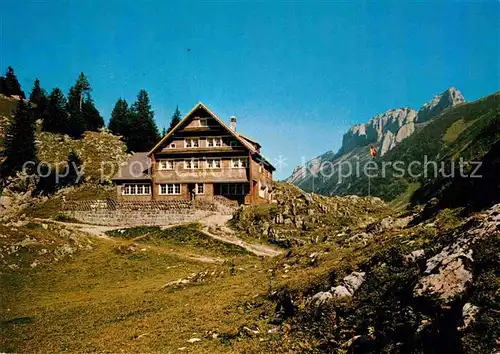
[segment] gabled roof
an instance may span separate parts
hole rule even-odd
[[[234,131],[222,120],[204,104],[201,102],[199,102],[183,117],[177,125],[156,144],[146,155],[149,156],[158,150],[163,144],[166,141],[171,137],[198,108],[202,108],[208,112],[212,118],[216,120],[221,126],[235,138],[252,153],[257,155],[261,157],[265,163],[271,166],[271,168],[275,169],[273,165],[262,156],[253,143],[260,145],[256,142]]]
[[[125,165],[121,166],[119,172],[111,179],[115,181],[126,180],[150,180],[151,178],[149,171],[151,167],[151,160],[146,152],[142,152],[133,154],[127,161]]]
[[[253,139],[240,133],[237,133],[239,136],[246,140],[254,145],[257,145],[257,148],[260,148],[261,147],[260,143]]]

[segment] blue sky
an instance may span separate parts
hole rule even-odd
[[[57,86],[67,92],[81,70],[87,75],[93,88],[93,99],[107,121],[118,96],[132,103],[141,87],[149,92],[158,126],[167,126],[177,104],[184,114],[201,100],[227,122],[232,114],[238,116],[238,130],[261,141],[265,155],[272,160],[283,157],[286,165],[277,171],[276,178],[286,178],[301,161],[340,147],[343,134],[351,125],[362,122],[387,109],[408,106],[416,109],[449,86],[457,86],[470,101],[500,90],[500,1],[403,3],[399,1],[378,3],[348,2],[294,3],[212,2],[129,1],[22,1],[0,0],[1,37],[0,52],[0,70],[13,66],[25,91],[29,92],[36,76],[48,91]]]

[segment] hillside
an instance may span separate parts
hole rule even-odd
[[[17,104],[17,100],[0,94],[0,148],[2,150],[5,131],[7,124],[9,118],[12,117]]]
[[[481,160],[491,147],[499,138],[498,118],[500,106],[499,93],[492,95],[471,103],[460,104],[449,107],[437,116],[429,120],[428,115],[437,110],[430,110],[428,103],[418,112],[425,112],[426,122],[417,124],[414,132],[374,160],[379,175],[369,179],[363,172],[363,168],[371,159],[367,144],[360,144],[350,149],[342,149],[336,154],[328,153],[308,163],[305,168],[298,169],[288,180],[306,190],[328,195],[339,194],[348,194],[367,195],[369,187],[371,195],[378,196],[386,200],[395,200],[403,204],[409,200],[414,191],[434,177],[434,168],[425,177],[422,166],[413,167],[412,174],[421,176],[413,177],[406,173],[402,177],[392,165],[397,161],[406,168],[413,161],[417,161],[423,165],[425,161],[435,161],[438,165],[438,171],[442,164],[449,169],[453,161],[463,157],[468,161]],[[335,167],[325,169],[325,176],[319,174],[315,177],[310,172],[312,166],[320,166],[321,163],[328,163]],[[357,165],[361,173],[353,173],[348,177],[350,163],[354,172]],[[420,121],[417,114],[416,122]],[[381,176],[385,170],[385,177]]]
[[[69,196],[74,199],[87,198],[91,199],[100,196],[110,197],[114,195],[113,191],[108,187],[111,177],[117,172],[119,167],[129,156],[126,152],[126,146],[120,137],[111,134],[104,130],[100,132],[85,132],[81,139],[73,139],[66,135],[42,132],[38,123],[36,134],[37,159],[45,166],[49,166],[53,171],[58,170],[64,173],[70,152],[74,151],[82,162],[83,177],[80,182],[84,184],[80,187],[66,188],[52,198],[47,199],[47,197],[38,198],[39,195],[45,195],[54,193],[53,182],[48,181],[52,177],[47,178],[47,183],[37,183],[38,179],[33,180],[22,177],[10,179],[6,187],[2,192],[0,198],[0,215],[9,214],[14,214],[25,208],[36,215],[54,216],[60,207],[61,199],[65,195]],[[0,95],[0,154],[2,150],[3,136],[18,100]]]
[[[148,227],[117,229],[25,218],[0,224],[1,304],[0,327],[2,335],[0,350],[8,352],[94,351],[222,353],[327,352],[373,353],[378,352],[433,352],[431,348],[452,348],[454,352],[491,352],[500,335],[498,322],[500,265],[495,254],[500,246],[500,206],[467,216],[461,214],[461,209],[444,209],[429,218],[424,211],[414,214],[398,214],[379,199],[366,197],[328,197],[305,193],[293,185],[277,183],[276,203],[268,206],[243,207],[236,212],[230,226],[248,242],[277,243],[286,251],[275,257],[258,257],[235,245],[207,237],[198,224],[187,224],[168,228]],[[226,227],[213,227],[212,232],[225,233]]]

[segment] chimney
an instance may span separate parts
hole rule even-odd
[[[236,132],[236,130],[237,120],[235,116],[232,116],[230,119],[230,127],[232,131]]]

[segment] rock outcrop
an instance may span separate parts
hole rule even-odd
[[[437,95],[430,101],[424,104],[420,109],[417,116],[417,123],[422,123],[439,114],[444,110],[448,108],[466,102],[462,94],[459,90],[454,87],[450,87],[442,93]]]
[[[452,243],[445,247],[438,253],[426,261],[424,275],[415,287],[413,292],[416,297],[436,297],[444,303],[447,303],[453,300],[459,295],[465,292],[473,279],[471,267],[474,260],[472,248],[473,244],[479,240],[499,232],[500,228],[500,203],[487,210],[487,213],[482,220],[474,220],[479,222],[478,226],[463,231]]]
[[[356,125],[349,130],[343,137],[343,142],[342,147],[339,153],[346,153],[359,146],[364,146],[371,143],[381,145],[383,154],[413,133],[415,119],[417,114],[416,111],[410,108],[399,108],[389,110],[372,118],[368,123]]]
[[[465,102],[464,98],[458,89],[452,87],[437,95],[430,101],[424,104],[418,112],[414,109],[406,107],[388,110],[371,118],[368,122],[355,125],[344,134],[341,147],[337,153],[328,152],[309,161],[302,166],[297,167],[287,181],[307,190],[311,190],[311,181],[313,177],[315,189],[324,194],[330,193],[341,194],[350,188],[349,182],[336,178],[340,174],[335,172],[331,178],[319,178],[317,172],[324,163],[333,166],[340,166],[346,163],[353,165],[359,162],[361,166],[369,160],[368,145],[373,144],[378,150],[380,156],[387,154],[403,141],[411,136],[418,130],[419,124],[430,120],[449,108]]]

